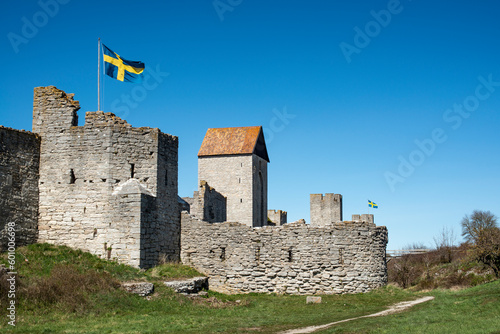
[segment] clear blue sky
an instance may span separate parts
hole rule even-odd
[[[500,111],[500,4],[492,0],[436,1],[427,0],[377,1],[269,1],[255,0],[185,1],[95,1],[41,0],[4,3],[0,21],[1,35],[2,88],[0,92],[0,125],[31,130],[33,87],[53,85],[75,96],[82,108],[79,113],[82,126],[85,112],[97,110],[97,38],[125,59],[145,61],[147,68],[159,71],[146,87],[104,78],[102,109],[124,118],[134,126],[152,126],[179,137],[179,195],[190,196],[197,186],[197,153],[207,128],[260,125],[264,126],[271,161],[269,168],[269,208],[287,210],[289,222],[301,218],[309,219],[309,194],[333,192],[343,194],[345,221],[353,214],[368,212],[367,199],[376,201],[375,223],[389,227],[389,249],[397,249],[415,241],[433,246],[433,239],[443,227],[453,228],[460,242],[460,219],[474,209],[489,210],[500,215],[499,137]]]

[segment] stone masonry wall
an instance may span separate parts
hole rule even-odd
[[[276,226],[278,226],[283,225],[287,223],[287,213],[286,211],[278,210],[268,210],[268,217],[271,222]]]
[[[385,253],[388,236],[386,227],[363,222],[342,222],[318,227],[297,223],[291,223],[283,226],[254,228],[238,223],[207,223],[191,216],[183,211],[181,219],[181,259],[184,264],[192,266],[209,277],[210,288],[216,291],[233,294],[254,292],[269,293],[315,294],[359,293],[383,286],[387,283],[387,272]]]
[[[227,201],[226,197],[219,193],[206,182],[202,180],[199,186],[199,190],[194,192],[193,200],[190,213],[196,217],[207,222],[224,222],[227,218]]]
[[[134,128],[125,121],[110,113],[96,112],[86,112],[85,126],[76,126],[78,102],[73,100],[73,96],[52,86],[35,88],[33,129],[42,135],[40,163],[40,192],[39,241],[67,245],[138,267],[150,267],[162,260],[179,260],[180,224],[177,197],[177,158],[178,142],[177,137],[161,133],[159,129],[145,128]]]
[[[20,246],[35,243],[37,239],[38,231],[37,227],[38,215],[38,175],[40,152],[40,138],[38,135],[25,131],[16,130],[0,126],[0,250],[5,250],[7,245],[7,223],[11,222],[15,223],[16,238],[16,246]]]
[[[198,185],[201,181],[205,181],[211,186],[227,198],[227,221],[238,221],[249,226],[253,226],[253,162],[252,155],[235,155],[231,156],[220,156],[198,157]]]
[[[367,222],[374,223],[374,215],[372,214],[353,214],[352,217],[352,221],[358,222],[362,221]]]
[[[310,194],[310,217],[312,226],[321,226],[334,222],[339,222],[343,221],[342,202],[342,195],[330,193],[323,194]]]

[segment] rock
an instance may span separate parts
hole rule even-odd
[[[203,289],[208,289],[208,277],[197,277],[179,281],[168,281],[164,282],[165,285],[173,289],[178,293],[187,293],[191,294],[193,293],[197,293]]]
[[[154,285],[153,283],[145,282],[130,282],[126,283],[123,283],[122,286],[125,290],[131,293],[133,293],[143,297],[152,294],[154,291]]]
[[[322,297],[314,296],[307,296],[306,301],[307,304],[313,303],[316,304],[320,304],[322,301]]]

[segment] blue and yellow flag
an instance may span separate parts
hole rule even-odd
[[[375,203],[369,200],[368,201],[368,206],[372,208],[378,208],[378,205]]]
[[[120,81],[135,82],[142,82],[142,74],[145,68],[145,63],[138,61],[130,61],[122,58],[103,44],[102,43],[104,57],[105,67],[105,72],[107,75]]]

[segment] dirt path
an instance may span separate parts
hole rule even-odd
[[[384,316],[400,312],[413,306],[434,299],[434,296],[428,296],[416,300],[403,302],[398,303],[393,305],[387,310],[372,314],[338,321],[323,325],[306,327],[302,328],[294,329],[279,333],[281,334],[293,334],[312,333],[318,330],[325,329],[334,325],[358,319],[372,317]]]

